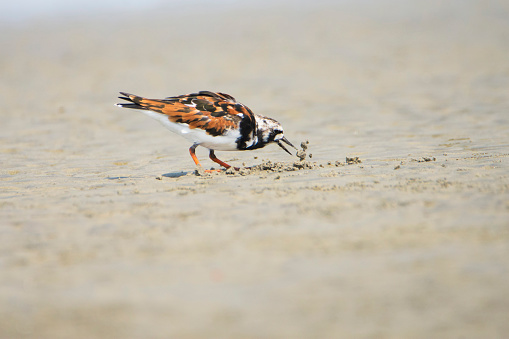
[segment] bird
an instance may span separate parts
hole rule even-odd
[[[252,150],[262,148],[274,142],[290,155],[293,154],[285,147],[284,143],[296,149],[294,145],[285,137],[281,124],[273,118],[255,114],[246,106],[238,101],[231,95],[219,92],[205,91],[194,93],[169,97],[162,99],[151,99],[120,91],[121,96],[117,98],[127,101],[116,105],[123,108],[136,109],[140,110],[145,114],[159,122],[171,131],[182,136],[192,143],[189,152],[196,166],[203,167],[195,154],[196,147],[200,146],[209,149],[209,158],[216,163],[227,169],[232,166],[216,158],[215,151],[235,151]]]

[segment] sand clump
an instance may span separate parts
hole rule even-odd
[[[338,161],[340,160],[334,161],[329,161],[327,162],[327,166],[331,166],[340,167],[347,165],[361,164],[362,162],[362,160],[358,157],[346,157],[344,162]]]
[[[358,158],[360,157],[346,157],[345,161],[347,162],[345,163],[349,165],[362,163],[362,161]]]
[[[298,150],[296,154],[296,155],[300,160],[301,161],[305,159],[306,157],[306,152],[303,150]]]
[[[265,160],[260,164],[254,166],[248,167],[239,168],[231,167],[224,171],[218,172],[228,175],[234,175],[241,174],[239,175],[259,174],[264,172],[268,173],[283,172],[289,172],[301,170],[306,169],[314,169],[321,166],[315,162],[312,162],[305,160],[308,156],[306,150],[308,149],[309,141],[307,140],[301,143],[301,149],[297,150],[296,155],[298,160],[291,163],[281,162],[273,162],[269,160]],[[196,172],[197,175],[203,175],[200,171],[200,173]],[[311,154],[308,155],[311,157]]]
[[[300,143],[300,149],[298,149],[295,156],[299,159],[290,163],[286,162],[273,162],[269,160],[265,160],[260,164],[248,167],[237,168],[233,166],[225,170],[217,170],[217,172],[208,172],[201,168],[197,168],[194,173],[196,176],[204,176],[216,174],[219,175],[223,174],[230,175],[242,175],[242,176],[265,173],[275,173],[299,171],[300,170],[323,168],[324,165],[306,160],[306,158],[312,158],[312,154],[308,152],[310,143],[308,139]],[[328,161],[326,165],[338,167],[348,165],[361,164],[362,160],[358,157],[345,157],[345,162],[338,161]]]
[[[430,156],[426,157],[420,157],[416,159],[411,159],[412,162],[420,162],[418,163],[425,162],[429,162],[436,161],[436,157]]]

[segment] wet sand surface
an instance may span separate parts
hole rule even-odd
[[[2,130],[0,137],[0,268],[0,338],[504,338],[509,331],[509,7],[503,1],[421,2],[410,5],[398,0],[374,3],[241,5],[157,10],[35,23],[24,27],[3,27],[0,36],[0,87]],[[118,90],[158,98],[202,90],[222,91],[231,94],[254,111],[281,121],[287,138],[297,146],[309,139],[305,166],[275,145],[251,152],[216,152],[219,158],[234,166],[255,168],[196,176],[186,141],[139,112],[114,107]],[[197,155],[207,168],[213,166],[206,149],[197,148]]]

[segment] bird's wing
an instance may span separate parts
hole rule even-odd
[[[130,103],[117,104],[122,107],[138,109],[151,110],[168,116],[170,122],[186,124],[191,128],[199,128],[204,130],[209,134],[215,136],[222,135],[230,129],[239,128],[240,122],[244,120],[253,129],[255,122],[253,114],[249,108],[238,102],[231,96],[227,94],[205,91],[200,91],[199,93],[195,93],[161,99],[149,99],[127,93],[119,92],[124,96],[119,98],[129,101]]]

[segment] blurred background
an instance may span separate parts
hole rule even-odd
[[[504,338],[509,331],[509,259],[509,143],[509,2],[502,0],[405,1],[401,0],[276,1],[49,1],[0,1],[0,164],[0,338]],[[191,172],[195,167],[188,154],[188,143],[139,113],[114,107],[119,90],[157,99],[201,90],[227,92],[259,114],[271,116],[283,124],[287,138],[297,145],[308,138],[313,161],[324,166],[311,171],[208,178],[163,176],[169,173]],[[286,162],[295,160],[274,146],[251,152],[220,152],[217,156],[226,162],[256,164],[265,159]],[[347,156],[361,157],[362,164],[333,166]],[[206,149],[198,150],[197,155],[209,166]]]

